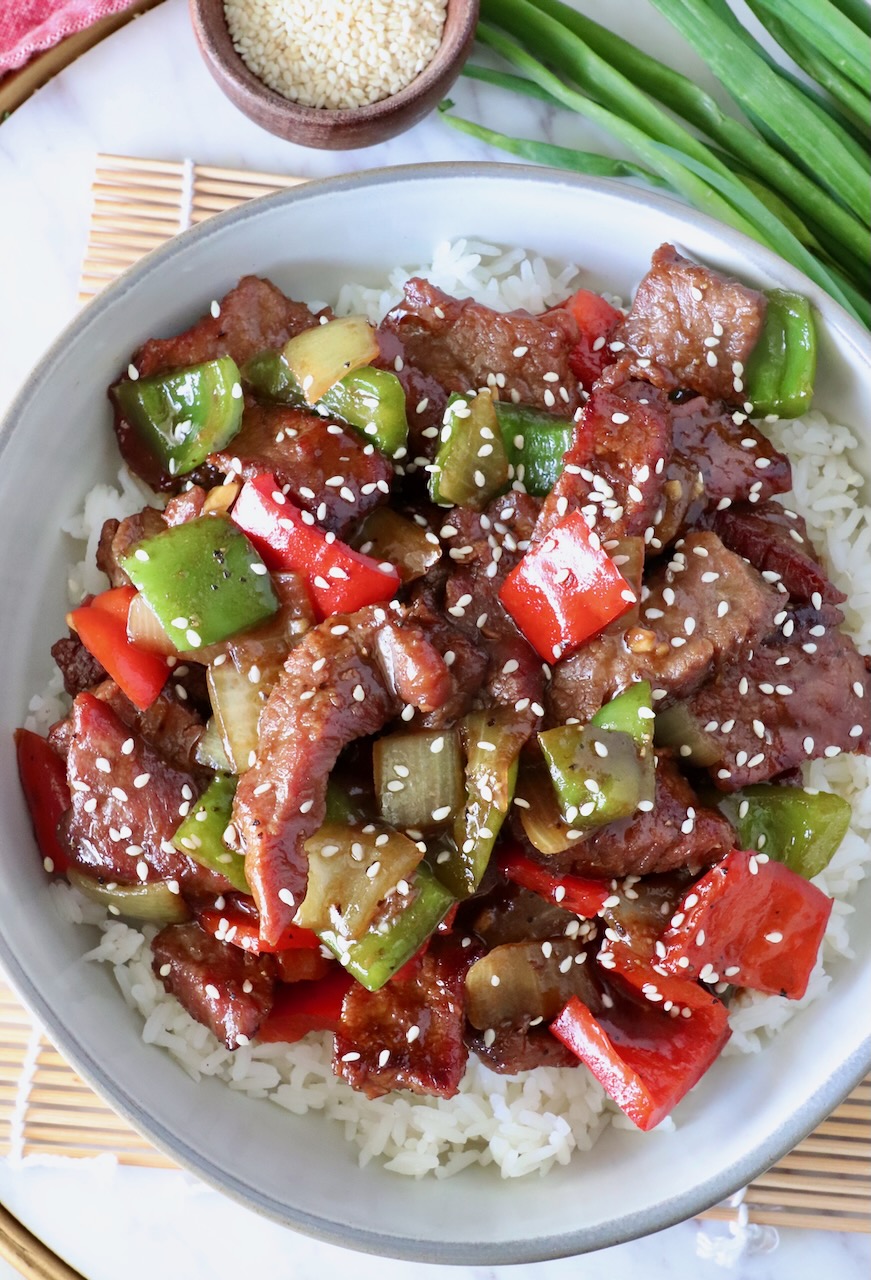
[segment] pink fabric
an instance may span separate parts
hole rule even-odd
[[[134,0],[0,0],[0,76],[23,65],[35,54],[45,50],[69,35],[82,30],[102,18],[130,7]]]

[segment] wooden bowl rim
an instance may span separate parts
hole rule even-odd
[[[189,8],[203,55],[248,101],[252,108],[268,113],[276,123],[296,122],[302,127],[315,127],[324,132],[356,125],[373,125],[400,114],[406,109],[413,108],[432,86],[449,71],[470,45],[479,14],[480,0],[449,0],[443,37],[434,57],[411,82],[398,92],[376,102],[353,108],[318,108],[297,103],[272,89],[253,72],[233,45],[225,17],[223,0],[189,0]],[[455,5],[461,16],[454,29],[450,28],[451,9]]]

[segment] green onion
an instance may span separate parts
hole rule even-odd
[[[745,167],[788,199],[841,241],[858,257],[867,260],[871,254],[871,238],[863,226],[793,163],[742,123],[727,115],[712,97],[688,79],[558,0],[537,0],[537,6],[557,19],[635,83],[717,142]]]
[[[439,108],[445,122],[454,129],[515,155],[537,163],[593,176],[614,178],[631,177],[642,179],[651,186],[667,188],[668,184],[656,174],[632,163],[590,152],[573,149],[530,139],[515,138],[492,130],[468,120],[447,113],[455,104],[446,99]]]
[[[839,106],[815,87],[780,64],[763,45],[758,42],[741,24],[730,8],[726,0],[708,0],[708,4],[721,19],[729,25],[733,32],[773,69],[782,78],[788,81],[803,97],[825,127],[832,129],[862,167],[867,171],[869,167],[869,156],[866,138],[867,129],[864,125],[858,128],[843,114]],[[752,112],[748,112],[748,117],[764,136],[770,135],[763,122],[754,117]],[[776,146],[774,134],[770,136]]]
[[[715,75],[739,104],[759,117],[787,148],[799,155],[811,155],[821,182],[862,220],[867,217],[868,195],[866,176],[851,154],[830,131],[824,128],[801,94],[780,77],[721,21],[703,0],[651,0],[655,7],[670,21],[706,62]]]
[[[687,38],[758,130],[725,113],[714,99],[689,80],[559,0],[482,0],[481,14],[504,32],[483,21],[478,27],[478,39],[523,74],[476,66],[466,68],[471,77],[569,109],[610,132],[642,161],[629,176],[668,187],[705,212],[761,242],[808,275],[861,322],[871,327],[871,308],[865,292],[871,249],[868,213],[871,166],[867,145],[870,23],[858,0],[753,0],[751,5],[798,57],[799,47],[832,73],[826,83],[834,94],[843,80],[842,108],[780,66],[740,23],[724,0],[653,0],[657,8]],[[583,172],[609,172],[605,158],[528,139],[514,139],[471,122],[445,117],[454,127],[525,158]],[[714,150],[669,113],[678,115],[717,144]],[[567,83],[542,63],[563,74]]]
[[[867,95],[871,94],[871,40],[829,0],[777,0],[776,5],[770,0],[757,0],[757,6],[773,12],[791,25],[797,35],[820,53]]]
[[[849,297],[840,287],[831,271],[818,260],[797,238],[745,185],[730,177],[725,177],[688,157],[684,157],[684,162],[688,168],[696,172],[713,187],[732,199],[742,200],[746,209],[766,235],[769,246],[815,281],[857,319],[861,321],[861,316],[852,305]]]
[[[724,201],[704,183],[699,183],[681,163],[669,159],[665,164],[655,142],[666,143],[717,166],[719,162],[712,152],[594,53],[571,32],[524,0],[485,0],[481,9],[524,41],[522,45],[506,38],[484,23],[479,24],[478,37],[547,90],[564,105],[611,131],[631,148],[673,188],[717,218],[758,239],[753,228],[733,206]],[[537,49],[542,57],[558,53],[561,69],[575,77],[586,90],[601,98],[603,85],[620,114],[567,87],[527,51],[528,46]]]

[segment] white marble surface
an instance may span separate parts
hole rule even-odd
[[[35,360],[73,314],[90,210],[90,185],[96,152],[197,161],[317,177],[356,169],[430,160],[500,158],[432,118],[391,143],[358,152],[323,153],[297,148],[256,129],[221,96],[199,61],[188,25],[185,0],[168,0],[72,65],[0,127],[0,412],[4,409]],[[0,1200],[91,1280],[143,1280],[154,1275],[199,1280],[217,1275],[268,1274],[272,1280],[313,1280],[334,1265],[366,1280],[401,1280],[447,1276],[448,1268],[366,1258],[293,1234],[255,1216],[184,1174],[120,1168],[102,1160],[15,1168],[0,1165]],[[459,1280],[512,1277],[518,1280],[591,1280],[606,1275],[613,1280],[693,1280],[722,1273],[715,1263],[698,1255],[697,1223],[687,1223],[654,1236],[591,1256],[511,1269],[455,1268]],[[869,1267],[868,1239],[818,1232],[785,1232],[774,1252],[742,1255],[732,1273],[753,1280],[803,1280],[836,1273],[840,1280],[865,1280]],[[610,141],[569,116],[554,117],[547,108],[461,81],[452,93],[461,114],[496,122],[507,131],[608,151]],[[609,0],[608,21],[637,36],[642,21],[649,49],[674,57],[669,31],[643,0]],[[705,70],[686,54],[683,67],[709,85]],[[709,1234],[728,1240],[727,1228],[712,1223]],[[585,0],[581,6],[594,13],[596,0]],[[0,1262],[0,1279],[13,1273]]]

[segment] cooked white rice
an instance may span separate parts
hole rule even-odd
[[[608,1123],[632,1129],[586,1069],[541,1068],[512,1077],[498,1076],[472,1056],[457,1098],[447,1101],[399,1093],[371,1102],[331,1074],[331,1036],[311,1036],[294,1046],[252,1044],[230,1053],[165,991],[150,969],[153,928],[137,929],[110,917],[61,881],[51,887],[54,900],[63,918],[97,927],[100,941],[85,958],[110,964],[125,1001],[142,1015],[144,1042],[166,1048],[194,1079],[217,1075],[233,1090],[268,1099],[296,1115],[318,1109],[344,1125],[346,1137],[358,1146],[361,1166],[378,1156],[392,1172],[415,1176],[449,1177],[471,1164],[494,1165],[504,1178],[547,1172],[555,1163],[565,1164],[575,1151],[589,1150]],[[871,549],[871,510],[860,503],[863,479],[850,460],[857,441],[849,428],[830,424],[814,411],[800,420],[766,425],[766,430],[792,460],[795,489],[782,502],[802,513],[835,583],[848,594],[847,624],[862,651],[871,650],[871,579],[865,575]],[[843,794],[854,806],[851,827],[829,867],[814,882],[836,900],[820,958],[803,1001],[746,993],[733,1003],[730,1018],[733,1034],[725,1053],[760,1051],[769,1037],[828,988],[827,961],[849,956],[850,897],[867,872],[871,826],[871,759],[845,755],[805,766],[806,784]],[[340,289],[338,312],[362,312],[375,322],[401,297],[403,281],[411,274],[423,274],[450,293],[469,294],[501,311],[523,306],[537,312],[563,299],[579,283],[575,267],[556,267],[519,249],[507,251],[473,241],[437,244],[432,263],[394,271],[385,290],[350,284]],[[94,565],[95,544],[104,518],[132,513],[154,497],[122,469],[118,490],[101,484],[88,495],[82,515],[63,527],[73,538],[86,541],[85,555],[70,572],[71,599],[106,586]],[[28,726],[42,732],[66,709],[58,677],[43,696],[31,700]]]

